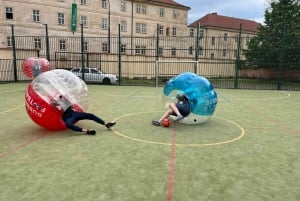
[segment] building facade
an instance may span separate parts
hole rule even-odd
[[[186,32],[187,18],[189,7],[182,5],[170,0],[50,0],[46,1],[42,0],[1,0],[0,8],[1,20],[0,26],[7,25],[14,25],[18,30],[18,35],[43,35],[44,25],[48,24],[50,35],[69,36],[80,34],[79,26],[83,25],[86,36],[102,36],[104,37],[109,35],[116,36],[118,32],[118,25],[120,24],[122,35],[129,36],[156,36],[157,24],[160,24],[162,33],[166,35],[184,35]],[[76,31],[72,30],[72,4],[76,4]]]
[[[210,13],[197,20],[189,25],[190,36],[195,36],[197,29],[200,29],[199,34],[199,43],[200,55],[202,58],[215,59],[235,59],[241,56],[241,54],[238,49],[242,50],[247,48],[247,44],[251,38],[255,36],[260,26],[260,24],[254,21],[250,20],[235,18],[226,16],[218,15],[218,13]]]

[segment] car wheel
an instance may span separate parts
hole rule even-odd
[[[104,84],[111,84],[111,80],[108,78],[104,78],[103,81]]]

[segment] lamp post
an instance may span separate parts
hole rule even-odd
[[[110,11],[110,2],[111,1],[107,0],[108,4],[108,53],[110,53],[110,45],[111,41],[110,43],[111,36],[109,35],[111,35],[110,30],[110,14],[111,16]]]

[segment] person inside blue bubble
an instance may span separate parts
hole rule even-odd
[[[154,120],[152,121],[153,125],[160,126],[163,119],[165,119],[172,115],[176,116],[175,121],[178,122],[183,120],[191,111],[190,103],[188,98],[187,97],[184,93],[180,93],[176,95],[177,103],[170,103],[169,106],[168,110],[163,114],[159,120]]]

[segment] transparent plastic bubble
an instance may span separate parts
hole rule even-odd
[[[213,115],[218,102],[217,98],[217,94],[215,91],[213,86],[208,79],[190,72],[185,72],[174,77],[168,81],[164,87],[163,94],[163,100],[166,108],[170,102],[177,102],[176,95],[179,93],[184,93],[190,101],[191,107],[191,113],[181,121],[181,123],[192,124],[198,124],[202,123],[206,121]]]
[[[79,111],[86,111],[88,108],[88,89],[85,83],[79,78],[70,71],[60,69],[56,69],[42,73],[31,82],[28,87],[25,96],[25,106],[28,114],[33,121],[39,125],[45,128],[52,130],[58,130],[66,128],[64,123],[61,118],[62,112],[58,110],[51,103],[52,100],[57,100],[60,95],[64,96],[70,102],[71,102],[74,108]]]

